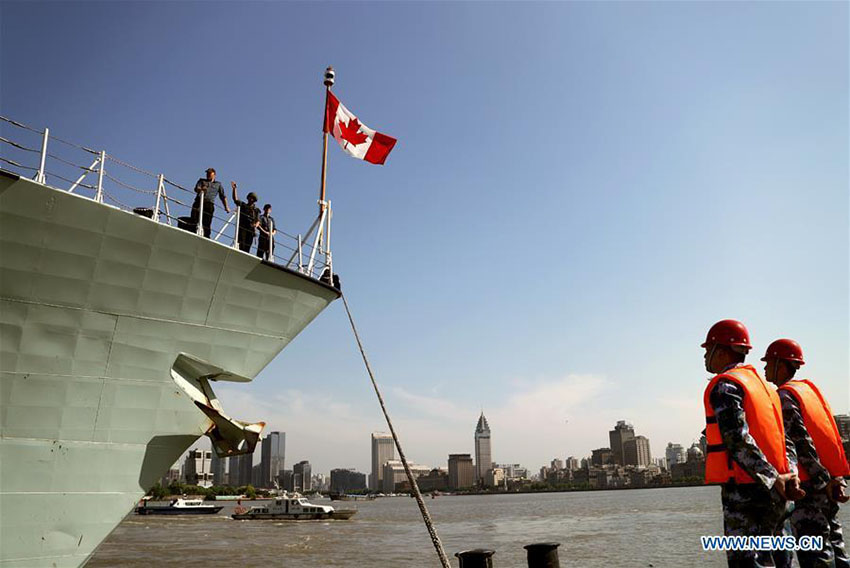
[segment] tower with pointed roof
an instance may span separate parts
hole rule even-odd
[[[487,420],[482,411],[477,424],[474,437],[475,443],[475,480],[478,485],[484,485],[486,474],[492,469],[491,434]]]

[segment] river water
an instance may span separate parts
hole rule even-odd
[[[725,566],[725,553],[701,551],[699,536],[722,534],[719,487],[694,487],[637,490],[470,496],[444,496],[425,500],[447,553],[457,567],[456,552],[473,548],[494,549],[493,567],[526,567],[524,544],[549,541],[560,542],[561,566],[640,567]],[[87,567],[146,566],[180,565],[187,566],[378,567],[440,567],[414,499],[399,497],[333,504],[359,511],[350,521],[235,521],[229,518],[236,503],[228,503],[217,516],[128,516],[97,551]],[[845,527],[850,523],[850,506],[844,506],[840,515]],[[315,503],[328,503],[327,499],[315,499]]]

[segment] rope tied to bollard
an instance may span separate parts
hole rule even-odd
[[[423,519],[443,568],[451,568],[450,564],[442,545],[415,479],[409,466],[378,386],[357,330],[345,295],[341,294],[347,315],[356,341],[375,392],[397,449],[407,477]]]

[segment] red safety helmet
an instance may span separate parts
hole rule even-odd
[[[748,330],[740,321],[729,319],[716,322],[708,331],[705,342],[700,346],[704,348],[710,345],[724,345],[751,349],[752,347]]]
[[[800,365],[805,364],[802,349],[799,343],[791,339],[784,338],[773,341],[768,347],[763,358],[760,360],[765,361],[769,358],[776,358],[794,362]]]

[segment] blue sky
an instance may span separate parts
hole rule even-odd
[[[667,442],[691,443],[702,428],[701,397],[706,378],[699,345],[710,323],[731,316],[749,324],[758,356],[773,338],[789,335],[801,341],[810,363],[803,369],[822,386],[837,413],[850,411],[848,219],[848,7],[845,3],[4,3],[0,9],[0,108],[2,114],[190,184],[210,165],[274,205],[277,222],[290,233],[305,231],[315,211],[321,153],[322,72],[329,63],[337,69],[336,95],[367,125],[400,139],[383,168],[354,160],[330,146],[328,186],[334,209],[334,261],[411,460],[444,467],[448,453],[472,451],[472,432],[482,407],[491,422],[494,460],[536,468],[555,457],[581,456],[608,443],[607,432],[617,419],[630,419],[660,457]],[[251,384],[217,389],[226,409],[242,419],[264,419],[288,436],[287,462],[310,458],[316,471],[369,465],[369,432],[385,429],[340,304],[332,305]]]

